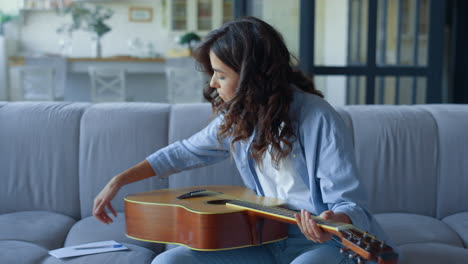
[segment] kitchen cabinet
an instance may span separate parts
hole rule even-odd
[[[205,34],[210,31],[221,26],[224,23],[233,19],[233,0],[166,0],[166,3],[169,21],[169,27],[172,32],[184,33],[191,31],[201,34]]]

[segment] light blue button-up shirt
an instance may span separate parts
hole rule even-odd
[[[308,187],[310,192],[310,197],[302,202],[302,207],[316,216],[326,210],[331,210],[344,213],[349,216],[354,226],[364,231],[368,231],[380,238],[383,234],[371,215],[367,210],[367,194],[360,181],[355,159],[351,133],[339,114],[323,99],[315,95],[296,90],[290,109],[290,116],[296,137],[293,142],[292,151],[289,156],[296,172]],[[235,151],[230,151],[230,138],[224,138],[220,144],[217,138],[218,127],[222,121],[222,116],[218,116],[206,127],[186,140],[179,141],[159,150],[146,158],[153,168],[157,176],[162,177],[184,170],[195,168],[212,164],[233,156],[234,160],[246,186],[254,191],[259,195],[264,195],[256,173],[254,159],[249,155],[250,149],[255,133],[246,141],[234,143]]]

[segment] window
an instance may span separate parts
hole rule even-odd
[[[283,34],[290,49],[300,60],[300,67],[306,72],[313,75],[318,88],[325,94],[327,99],[336,105],[353,104],[396,104],[441,103],[443,91],[442,79],[443,59],[443,30],[446,1],[426,0],[300,0],[298,4],[299,16],[298,31],[294,29],[294,19],[284,14],[285,6],[264,5],[265,0],[235,0],[235,16],[253,15],[263,19],[275,26]],[[268,12],[280,12],[276,20],[269,20]],[[289,23],[285,29],[280,27]],[[295,6],[295,1],[289,6]]]
[[[442,102],[443,30],[445,1],[414,0],[301,0],[301,9],[300,59],[302,69],[313,75],[317,83],[317,87],[325,93],[327,99],[336,105],[353,104],[399,104],[438,103]],[[322,80],[340,78],[346,81],[336,82],[327,82]]]
[[[253,16],[260,18],[268,23],[281,33],[291,53],[298,58],[299,54],[299,13],[300,1],[298,0],[279,1],[259,0],[248,0],[246,3],[247,14]]]

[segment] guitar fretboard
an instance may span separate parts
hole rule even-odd
[[[277,220],[281,222],[281,219],[285,219],[295,221],[295,216],[293,216],[299,212],[292,210],[280,207],[267,206],[247,201],[239,200],[232,200],[228,202],[227,201],[226,205],[244,209],[251,211],[254,211],[263,214],[271,215],[279,219]],[[339,231],[348,229],[352,229],[355,227],[352,225],[334,221],[325,220],[319,217],[311,215],[311,217],[318,225],[329,229],[333,229]]]

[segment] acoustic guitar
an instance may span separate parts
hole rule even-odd
[[[126,233],[129,238],[152,242],[184,245],[192,249],[201,251],[224,250],[239,248],[274,242],[287,238],[288,224],[297,224],[294,216],[297,212],[284,207],[284,201],[272,198],[256,196],[250,189],[238,186],[216,186],[212,185],[172,189],[164,189],[130,195],[125,198]],[[369,260],[377,260],[379,264],[396,264],[398,256],[391,247],[369,234],[358,229],[352,225],[325,220],[316,216],[312,217],[322,229],[334,235],[333,238],[344,246],[340,251],[349,255],[350,258],[356,258],[359,264]]]

